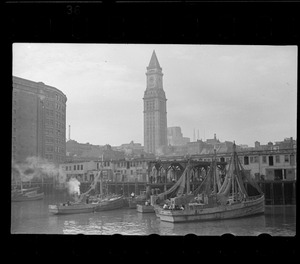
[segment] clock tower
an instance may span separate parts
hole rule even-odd
[[[144,148],[146,152],[156,154],[163,154],[163,149],[167,144],[167,122],[166,101],[167,101],[163,87],[163,76],[162,69],[159,64],[155,51],[153,51],[149,64],[147,68],[146,77],[146,89],[144,93]]]

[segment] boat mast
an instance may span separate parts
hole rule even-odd
[[[100,187],[100,192],[101,198],[103,194],[102,179],[103,175],[102,172],[103,168],[103,155],[102,153],[102,157],[101,168],[100,172],[101,176],[100,174],[100,183],[99,189]]]
[[[20,183],[21,193],[23,193],[23,187],[22,180],[22,176],[20,174]]]
[[[214,190],[214,194],[218,193],[217,192],[217,186],[216,171],[216,150],[214,147],[214,155],[213,166],[214,180],[214,184],[213,188]]]
[[[234,202],[235,187],[234,189],[235,185],[234,187],[235,182],[234,180],[236,171],[235,156],[235,142],[234,140],[233,149],[233,156],[232,161],[233,165],[232,176],[232,198]]]

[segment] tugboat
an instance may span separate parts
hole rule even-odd
[[[80,195],[78,199],[77,197],[74,202],[70,202],[59,204],[53,205],[49,205],[49,212],[55,214],[69,214],[86,213],[97,212],[107,210],[111,210],[121,208],[124,206],[124,200],[123,196],[115,196],[117,195],[109,196],[103,196],[102,189],[102,170],[100,170],[95,178],[88,191]],[[100,195],[96,196],[90,196],[89,193],[96,188],[97,182],[100,177]]]
[[[190,171],[193,165],[189,164],[178,181],[172,188],[176,191],[177,188],[176,196],[170,199],[169,205],[166,204],[162,207],[156,204],[154,206],[157,217],[162,221],[173,222],[188,222],[193,221],[225,219],[244,217],[264,213],[265,198],[257,183],[249,176],[245,172],[237,156],[235,143],[234,142],[232,156],[230,160],[227,172],[222,184],[216,173],[216,151],[208,173],[201,184],[194,192],[190,192],[189,185]],[[245,185],[247,181],[258,193],[254,196],[250,196],[246,190]]]

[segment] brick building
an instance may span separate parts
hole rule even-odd
[[[94,159],[102,158],[109,160],[114,160],[123,159],[125,156],[124,152],[122,151],[115,150],[108,144],[102,146],[100,145],[95,145],[88,143],[80,143],[74,140],[68,140],[66,143],[67,159],[68,161],[81,160],[86,160],[86,161]]]
[[[66,104],[67,98],[65,94],[58,89],[40,82],[36,82],[13,76],[12,113],[12,160],[17,163],[24,162],[27,157],[34,157],[46,159],[50,162],[57,164],[61,163],[65,161],[66,147]]]

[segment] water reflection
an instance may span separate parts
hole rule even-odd
[[[70,215],[53,215],[48,213],[48,205],[57,202],[61,202],[66,200],[65,194],[62,193],[55,196],[47,196],[44,200],[27,202],[11,203],[11,233],[46,234],[93,234],[110,235],[114,234],[131,235],[148,235],[152,234],[167,235],[181,235],[192,234],[210,236],[212,235],[217,236],[228,233],[240,236],[255,236],[264,233],[270,234],[276,236],[294,236],[296,228],[296,206],[276,207],[266,207],[266,214],[251,217],[229,220],[221,220],[186,223],[175,223],[161,222],[154,213],[142,214],[133,209],[122,209],[111,211],[103,211],[98,213],[94,213]]]
[[[193,234],[209,236],[217,236],[230,233],[230,234],[237,235],[250,236],[257,235],[264,232],[265,222],[265,217],[266,216],[262,215],[250,217],[237,219],[220,220],[212,221],[191,222],[187,223],[176,223],[160,222],[160,226],[161,232],[165,235],[180,235]]]

